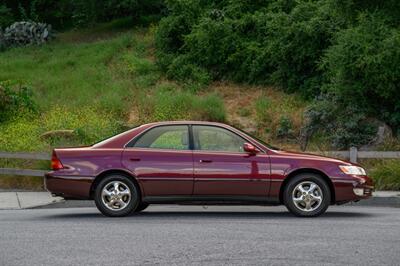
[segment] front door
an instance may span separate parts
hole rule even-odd
[[[158,126],[150,129],[140,136],[131,146],[124,149],[122,160],[123,166],[131,171],[139,181],[144,191],[145,196],[172,196],[174,195],[187,196],[191,195],[193,191],[193,161],[192,152],[189,147],[189,133],[187,125],[169,125],[165,126]]]
[[[256,154],[249,154],[243,151],[243,144],[247,142],[244,138],[231,131],[217,126],[193,125],[194,151],[193,150],[194,168],[194,176],[195,180],[194,187],[194,195],[209,196],[245,196],[266,198],[268,194],[270,173],[269,168],[269,159],[267,154],[261,152]]]

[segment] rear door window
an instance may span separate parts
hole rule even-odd
[[[142,148],[161,149],[184,150],[189,150],[189,131],[187,125],[173,125],[169,126],[159,126],[151,129],[146,132],[134,143],[133,147]]]

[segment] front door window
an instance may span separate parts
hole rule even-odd
[[[210,151],[233,152],[243,152],[243,145],[246,141],[241,137],[234,133],[228,130],[219,127],[211,126],[207,126],[197,125],[193,127],[193,133],[195,137],[195,142],[194,144],[195,150]]]

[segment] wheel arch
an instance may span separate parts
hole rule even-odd
[[[288,174],[282,183],[281,188],[280,186],[279,199],[280,203],[283,203],[283,193],[286,186],[291,179],[300,174],[309,173],[317,174],[318,175],[327,183],[330,190],[331,196],[331,204],[334,204],[336,200],[335,199],[335,191],[333,183],[329,176],[324,173],[323,171],[313,168],[301,168],[293,171]]]
[[[142,198],[143,192],[142,188],[140,184],[134,175],[131,173],[127,171],[119,169],[110,169],[105,171],[104,171],[97,175],[92,183],[90,190],[90,199],[93,199],[94,197],[94,193],[97,186],[104,177],[115,174],[118,175],[122,175],[127,177],[130,178],[139,189],[140,195],[140,199]]]

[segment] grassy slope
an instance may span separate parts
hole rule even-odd
[[[124,23],[113,23],[99,26],[93,29],[66,32],[59,35],[56,40],[46,46],[13,49],[0,54],[0,81],[7,80],[28,85],[32,88],[40,112],[31,116],[22,116],[0,126],[0,150],[17,151],[47,151],[56,146],[89,144],[123,130],[127,126],[156,120],[189,119],[222,120],[257,134],[267,140],[284,148],[293,149],[299,148],[296,138],[276,138],[276,132],[281,128],[282,118],[289,118],[292,123],[293,135],[297,135],[302,123],[302,114],[307,104],[294,95],[288,95],[272,88],[249,86],[241,86],[227,82],[211,84],[207,89],[194,93],[186,90],[185,85],[166,80],[161,74],[154,63],[153,28],[145,29],[127,29],[120,26]],[[41,188],[41,178],[28,178],[20,179],[1,177],[0,187],[20,187]],[[40,137],[43,132],[59,129],[73,129],[77,133],[73,137],[44,139]],[[0,166],[21,166],[21,162],[15,162],[2,160]],[[23,162],[23,166],[43,168],[42,163]],[[310,150],[324,149],[317,141],[308,146]]]

